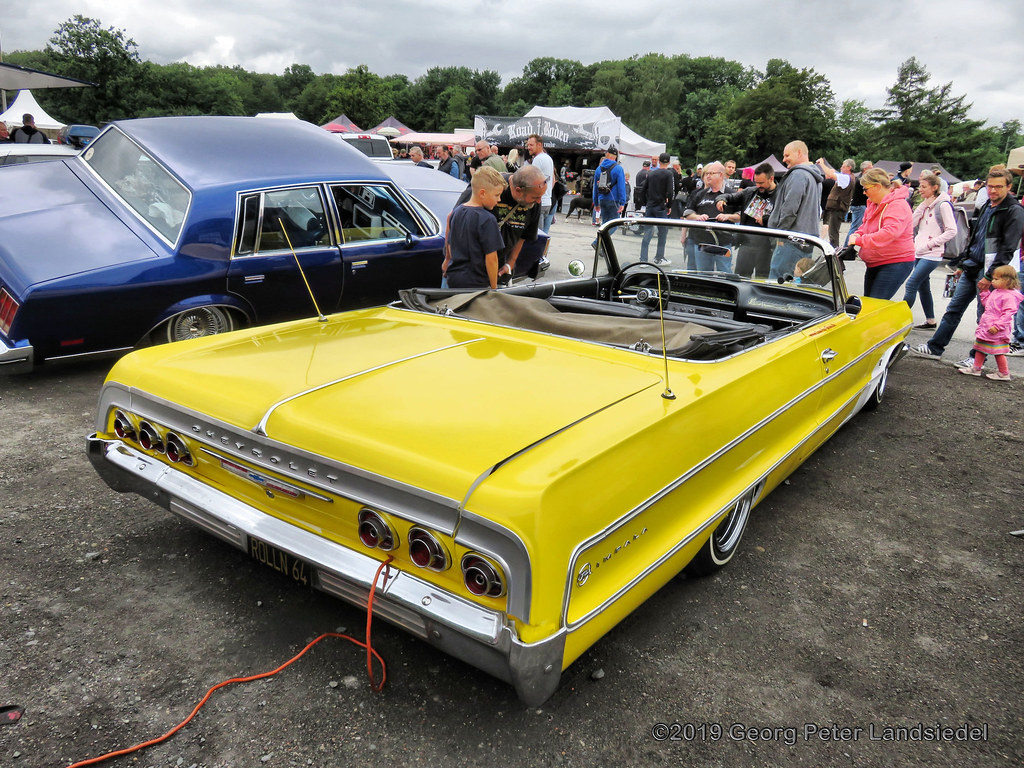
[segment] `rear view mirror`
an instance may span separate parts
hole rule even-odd
[[[851,316],[856,316],[860,313],[862,306],[861,298],[858,296],[850,296],[847,300],[844,306],[844,311]]]

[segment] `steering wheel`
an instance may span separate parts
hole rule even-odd
[[[611,300],[617,300],[651,308],[657,308],[663,304],[667,304],[671,296],[669,279],[663,269],[658,265],[648,261],[640,261],[630,263],[622,267],[613,279],[610,289],[610,296]],[[637,271],[641,269],[654,270],[660,273],[660,293],[658,286],[652,287],[643,286],[639,288],[632,294],[620,294],[627,284],[627,273]]]

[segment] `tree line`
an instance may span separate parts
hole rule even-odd
[[[306,64],[292,64],[281,74],[254,73],[237,66],[196,67],[186,63],[158,64],[140,59],[136,43],[122,30],[104,26],[98,20],[77,15],[59,25],[43,51],[14,51],[6,61],[97,83],[101,87],[44,90],[34,94],[42,107],[63,121],[101,125],[114,119],[169,115],[252,115],[258,112],[289,112],[320,125],[343,113],[366,129],[392,115],[417,131],[446,131],[472,125],[475,114],[520,116],[535,105],[607,106],[635,131],[653,140],[665,141],[669,152],[679,156],[684,165],[729,157],[746,166],[782,149],[787,142],[799,137],[811,147],[812,157],[824,156],[837,166],[843,158],[939,162],[962,179],[983,175],[989,165],[1005,161],[1009,149],[1024,143],[1021,122],[1015,119],[992,127],[970,117],[965,95],[954,95],[950,84],[933,85],[926,67],[914,57],[902,63],[882,109],[871,110],[860,100],[838,100],[827,78],[813,69],[799,69],[783,59],[770,59],[763,72],[725,58],[651,54],[585,65],[577,61],[547,57],[534,59],[503,88],[497,71],[435,66],[413,81],[401,74],[380,76],[362,64],[341,75],[316,73]]]

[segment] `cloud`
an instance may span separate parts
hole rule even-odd
[[[862,0],[857,3],[745,0],[667,3],[641,0],[606,8],[578,0],[540,0],[531,6],[512,6],[492,0],[460,0],[324,3],[319,0],[294,0],[289,4],[266,0],[50,0],[44,4],[9,3],[4,12],[3,45],[6,50],[42,49],[58,25],[78,13],[124,31],[137,42],[141,56],[162,64],[180,60],[200,66],[218,64],[278,74],[293,63],[307,64],[319,73],[341,73],[362,63],[379,75],[402,74],[414,79],[436,65],[498,71],[504,82],[520,74],[530,59],[548,56],[590,63],[652,53],[723,57],[762,70],[769,59],[782,57],[798,68],[812,68],[829,79],[838,101],[857,98],[873,108],[881,106],[903,60],[915,55],[929,69],[932,85],[953,82],[953,93],[974,104],[971,116],[994,124],[1024,116],[1024,90],[1017,88],[1014,67],[1024,56],[1021,35],[1024,7],[1018,0],[966,4],[957,0],[931,0],[927,3],[895,3],[888,0]]]

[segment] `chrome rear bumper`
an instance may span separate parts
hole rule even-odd
[[[34,366],[34,349],[31,345],[19,346],[10,346],[0,339],[0,373],[21,373],[31,371]]]
[[[104,481],[117,492],[135,492],[242,550],[249,551],[249,536],[264,541],[316,567],[318,575],[315,587],[364,609],[380,561],[271,516],[137,450],[119,440],[103,439],[94,434],[87,439],[88,458]],[[490,611],[408,573],[392,567],[390,579],[378,584],[374,599],[374,613],[446,652],[514,686],[522,701],[532,707],[544,702],[558,688],[564,645],[564,630],[537,644],[522,644],[502,612]]]

